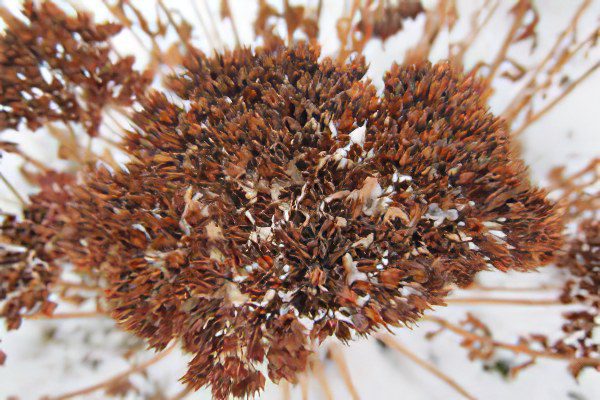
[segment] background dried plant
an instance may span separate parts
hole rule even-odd
[[[340,253],[338,270],[343,274],[312,267],[308,283],[335,293],[348,284],[348,298],[314,295],[292,296],[290,302],[314,317],[322,305],[347,308],[357,294],[368,294],[370,301],[323,331],[347,341],[353,331],[366,334],[381,323],[418,321],[439,328],[425,336],[438,341],[455,334],[471,359],[502,375],[513,377],[546,359],[560,360],[575,377],[598,369],[598,160],[576,170],[556,167],[544,183],[564,213],[564,245],[555,269],[542,269],[550,284],[515,290],[471,282],[473,273],[486,267],[472,258],[474,252],[458,250],[472,239],[494,267],[523,269],[544,265],[558,243],[559,224],[541,193],[529,191],[519,163],[506,156],[510,134],[512,154],[528,153],[526,129],[553,111],[598,68],[597,27],[581,31],[582,21],[596,10],[592,0],[571,5],[572,18],[553,30],[552,44],[539,51],[538,29],[545,9],[529,1],[514,1],[508,10],[500,1],[480,0],[468,15],[462,13],[464,6],[449,0],[435,2],[345,1],[333,24],[323,23],[335,7],[327,2],[256,2],[256,19],[246,28],[240,25],[239,4],[192,2],[195,20],[171,4],[159,0],[150,8],[131,1],[103,1],[89,11],[107,13],[114,23],[96,24],[88,13],[73,14],[72,6],[25,2],[23,19],[14,8],[1,8],[7,27],[1,38],[2,128],[41,129],[58,142],[59,166],[35,159],[21,138],[5,130],[0,146],[6,160],[22,159],[21,168],[11,167],[40,192],[26,197],[13,183],[14,173],[1,178],[23,210],[21,215],[6,214],[2,227],[2,313],[10,330],[19,327],[24,317],[57,321],[111,316],[163,352],[103,381],[55,398],[103,395],[170,398],[157,380],[135,381],[178,347],[170,338],[181,337],[186,350],[197,354],[185,379],[192,384],[173,397],[184,398],[192,388],[211,382],[216,398],[253,392],[264,384],[258,368],[244,361],[251,349],[259,362],[266,348],[270,377],[297,382],[304,399],[310,374],[297,374],[307,363],[327,398],[333,396],[318,349],[309,347],[304,326],[290,313],[263,325],[240,320],[231,304],[268,298],[269,307],[281,306],[268,289],[293,290],[280,277],[264,285],[264,278],[289,275],[285,270],[266,273],[281,255],[297,261],[334,256],[346,240],[353,250]],[[419,115],[438,116],[453,92],[473,122],[466,131],[487,131],[501,142],[499,155],[488,178],[513,184],[511,197],[493,189],[483,197],[476,185],[470,191],[492,212],[480,240],[469,224],[470,233],[452,231],[453,210],[464,207],[439,188],[447,183],[428,164],[439,143],[424,147],[427,137],[419,127]],[[431,259],[380,272],[369,263],[385,256],[368,249],[384,250],[382,236],[352,219],[370,207],[360,202],[361,193],[394,179],[378,156],[370,171],[361,167],[369,150],[386,155],[382,132],[395,132],[406,139],[406,158],[397,152],[398,162],[413,168],[390,186],[421,192],[426,209],[391,195],[392,206],[379,216],[397,237],[418,215],[429,222],[411,232],[436,251]],[[268,227],[276,213],[269,207],[281,198],[308,198],[307,215],[321,198],[335,222],[351,221],[346,236],[325,236]],[[341,174],[338,159],[313,165],[329,179],[308,185],[301,172],[315,162],[274,151],[269,158],[261,125],[286,132],[302,149],[311,148],[310,140],[290,133],[328,131],[328,145],[344,163]],[[546,334],[513,326],[517,339],[498,339],[493,324],[478,307],[551,307],[562,319],[562,333]],[[486,393],[472,394],[437,366],[388,334],[373,333],[385,349],[395,350],[443,381],[466,398],[488,397]],[[392,310],[380,294],[406,281],[408,269],[421,294],[410,296],[413,308],[406,315],[386,316],[380,312]],[[285,85],[249,84],[248,74],[260,74],[264,65],[287,66],[293,84],[308,93],[297,98]],[[500,46],[492,57],[474,60],[472,48],[498,17],[504,22]],[[369,393],[359,393],[339,345],[327,342],[325,358],[338,368],[344,387],[355,398],[371,398]],[[449,180],[465,188],[486,174],[455,161],[443,167]],[[244,43],[244,31],[253,28],[256,41],[270,49],[255,56],[247,49],[212,57],[196,50],[219,51]],[[240,248],[234,259],[242,265],[256,259],[256,271],[238,279],[242,286],[210,282],[237,282],[224,262],[232,248]],[[328,88],[355,93],[353,98],[320,108],[309,87]],[[240,131],[256,132],[257,145],[237,147],[231,139],[214,144],[221,131]],[[142,343],[119,335],[120,350],[126,359],[138,357]],[[437,312],[420,315],[430,304],[438,305],[449,290],[450,319]],[[139,96],[151,81],[171,91],[169,98],[156,93],[141,101]],[[391,51],[397,54],[367,71],[358,54],[382,58]],[[312,46],[321,44],[335,59],[318,63]],[[135,69],[133,58],[121,56],[131,42],[142,49]],[[426,63],[442,46],[447,63],[431,68]],[[382,83],[380,75],[393,61],[418,64],[420,68],[393,67]],[[186,141],[204,131],[209,145],[190,148]],[[362,276],[376,275],[384,291],[364,287]],[[266,247],[263,238],[276,235],[287,251]],[[390,128],[386,113],[418,129]],[[484,102],[489,102],[503,119],[502,123],[485,116]],[[253,206],[237,218],[235,204],[245,197]],[[328,224],[305,216],[307,233]],[[205,323],[221,319],[213,331],[230,332],[217,341]],[[532,63],[514,56],[525,48],[538,55]],[[280,46],[301,40],[309,42],[290,54]],[[395,46],[405,32],[413,37],[400,53]],[[509,197],[514,217],[497,211]],[[201,233],[196,239],[172,233],[185,229]],[[188,180],[203,161],[208,167],[196,180]],[[323,69],[340,74],[328,84]],[[291,110],[277,108],[285,99],[293,99]],[[290,396],[290,386],[283,380],[280,386],[284,397]],[[191,287],[207,301],[183,294]],[[391,99],[401,95],[406,114]],[[455,284],[466,285],[477,294],[456,290]],[[198,263],[194,270],[180,268],[194,259]],[[431,108],[420,109],[419,92]],[[48,347],[57,341],[54,333],[48,333]],[[385,88],[382,100],[377,96],[377,84]],[[224,172],[227,179],[214,183],[216,175]],[[445,257],[442,271],[433,261]],[[375,82],[360,80],[365,71]],[[513,193],[523,193],[520,207]],[[193,270],[210,274],[189,277]],[[191,323],[187,315],[204,316]],[[216,165],[228,159],[222,172]],[[119,333],[109,328],[105,337]],[[475,307],[458,317],[465,307]]]

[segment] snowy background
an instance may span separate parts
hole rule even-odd
[[[15,395],[25,400],[63,393],[93,384],[127,369],[130,364],[122,356],[136,339],[114,329],[110,319],[47,321],[25,321],[20,331],[8,333],[0,331],[1,347],[8,355],[6,365],[0,368],[0,399]],[[507,380],[495,372],[485,371],[480,362],[470,362],[456,335],[445,332],[432,341],[424,340],[424,332],[436,330],[434,324],[423,322],[412,329],[397,330],[397,340],[439,367],[479,399],[549,399],[588,400],[600,399],[600,373],[585,370],[577,383],[567,372],[565,363],[540,359],[537,365],[522,372],[516,380]],[[555,109],[523,133],[524,155],[530,167],[533,180],[543,185],[548,172],[553,166],[565,164],[574,170],[600,155],[600,134],[598,124],[600,77],[598,73],[580,86]],[[383,348],[373,339],[355,341],[343,350],[353,379],[362,400],[388,399],[429,400],[459,398],[456,392],[400,354]],[[469,311],[494,328],[497,339],[513,343],[520,334],[532,332],[551,334],[558,332],[562,323],[560,316],[565,307],[473,306],[455,304],[435,311],[436,315],[458,322]],[[529,52],[530,44],[525,42],[514,48],[511,55],[532,65],[546,53],[579,4],[579,0],[537,0],[540,15],[538,47],[534,55]],[[386,42],[372,41],[364,51],[371,66],[369,74],[376,84],[380,84],[382,74],[394,60],[401,61],[404,53],[417,39],[424,22],[423,14],[414,21],[407,21],[404,30]],[[182,389],[176,381],[184,374],[188,357],[174,352],[149,370],[149,376],[136,375],[131,378],[142,391],[127,398],[141,399],[158,388],[172,395]],[[482,59],[488,61],[499,47],[510,22],[508,10],[515,2],[504,0],[497,13],[468,54],[467,67]],[[21,142],[29,153],[58,168],[64,162],[56,158],[56,144],[41,132],[35,134],[5,132],[2,139]],[[548,283],[559,273],[550,267],[539,274],[485,273],[480,276],[481,281],[494,286],[523,287]],[[324,55],[336,49],[335,21],[342,11],[342,1],[326,0],[321,22],[321,39]],[[231,0],[232,10],[245,43],[252,43],[252,24],[256,11],[256,1]],[[19,158],[8,156],[0,159],[0,168],[23,194],[33,191],[18,175]],[[333,362],[325,360],[326,376],[334,391],[334,399],[346,399],[350,396]],[[518,88],[500,80],[496,84],[497,92],[491,102],[492,111],[501,111]],[[455,36],[460,38],[468,24],[468,17],[460,21],[450,37],[442,36],[432,54],[433,61],[447,56],[447,43]],[[120,50],[137,55],[142,66],[145,56],[129,33],[123,32],[115,43]],[[582,21],[582,37],[600,22],[600,0],[595,0]],[[68,7],[70,3],[95,12],[99,21],[111,16],[99,0],[60,2]],[[194,16],[189,0],[164,1],[171,8],[178,9],[194,23]],[[0,208],[9,211],[16,211],[17,205],[3,187],[0,191]],[[483,0],[459,0],[459,12],[465,16]],[[281,389],[269,383],[261,399],[280,399],[282,395]],[[315,378],[310,378],[310,399],[325,399]],[[233,38],[228,24],[221,25],[223,36],[233,45]],[[575,70],[600,58],[597,50],[589,59],[573,66]],[[209,391],[201,391],[187,397],[191,399],[210,399]],[[21,3],[17,0],[0,0],[15,12]],[[525,294],[530,297],[553,298],[557,292]],[[219,0],[207,0],[214,15],[218,15]],[[148,359],[153,352],[139,352],[132,361]],[[156,12],[148,0],[133,1],[140,6],[148,4],[148,14]],[[193,43],[208,50],[206,39],[198,36]],[[292,387],[292,399],[301,399],[300,389]],[[85,399],[103,399],[100,392]],[[69,311],[69,307],[61,305],[58,311]],[[514,360],[513,354],[506,354],[507,359]]]

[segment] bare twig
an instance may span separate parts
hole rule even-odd
[[[478,297],[465,297],[463,298],[449,298],[444,301],[450,304],[477,304],[500,305],[512,305],[535,306],[565,305],[557,299],[509,299]]]
[[[453,379],[448,376],[435,366],[427,361],[422,359],[415,354],[388,334],[379,334],[375,337],[380,340],[389,347],[403,354],[417,364],[448,384],[465,398],[470,400],[474,400],[477,398],[470,394]]]
[[[57,313],[49,315],[41,314],[36,314],[27,316],[23,316],[27,319],[32,320],[48,320],[71,319],[91,318],[102,317],[107,317],[108,315],[104,313],[93,311],[89,312],[81,312],[61,313]]]
[[[5,176],[1,171],[0,173],[0,180],[2,180],[9,190],[12,193],[22,206],[26,206],[26,202],[25,200],[12,184]]]
[[[324,367],[321,361],[318,356],[314,356],[311,361],[311,366],[313,373],[320,385],[327,400],[332,400],[334,399],[332,390],[327,380]]]
[[[332,360],[333,360],[339,370],[343,380],[350,393],[352,400],[359,400],[360,397],[352,380],[350,372],[344,356],[343,351],[337,343],[335,343],[330,345],[328,349]]]
[[[144,371],[148,368],[161,360],[171,353],[176,346],[177,342],[175,342],[169,347],[143,363],[136,365],[123,372],[103,381],[91,386],[54,397],[50,397],[50,400],[63,400],[72,398],[77,396],[86,395],[108,387],[113,384],[118,382],[134,374]]]
[[[597,62],[580,76],[569,84],[560,94],[538,111],[530,115],[521,125],[521,126],[513,131],[513,135],[516,136],[520,135],[523,131],[546,114],[577,87],[581,83],[595,72],[600,66],[600,62]]]

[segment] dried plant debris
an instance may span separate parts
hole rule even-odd
[[[0,17],[7,23],[7,28],[0,35],[0,97],[2,105],[0,109],[0,129],[16,129],[24,122],[31,129],[37,129],[47,122],[55,121],[80,123],[91,136],[97,135],[104,106],[128,106],[145,89],[150,77],[133,70],[133,57],[118,58],[111,50],[109,40],[121,30],[121,26],[113,23],[95,24],[91,14],[79,12],[74,16],[70,16],[50,1],[38,2],[26,0],[22,12],[26,20],[11,14],[5,7],[0,7]]]
[[[281,12],[269,0],[258,0],[258,13],[253,25],[255,36],[262,39],[266,45],[275,45],[281,41],[280,33],[276,31],[279,24],[283,23],[288,41],[293,42],[296,35],[301,33],[305,39],[311,42],[316,43],[320,30],[319,23],[322,7],[322,2],[318,3],[317,7],[311,7],[300,5],[291,5],[289,0],[284,0],[283,9]]]
[[[565,254],[558,259],[558,266],[567,269],[572,278],[566,285],[562,300],[567,303],[586,303],[597,310],[600,309],[600,220],[596,219],[586,219],[581,222],[579,226],[579,232],[568,244]]]
[[[419,15],[426,12],[420,0],[402,0],[396,1],[380,0],[377,5],[374,11],[365,10],[362,14],[362,18],[358,23],[356,29],[364,35],[379,38],[384,42],[390,37],[399,32],[403,29],[404,22],[408,19],[414,19]]]
[[[561,221],[544,192],[529,185],[522,162],[511,157],[509,140],[502,121],[490,114],[480,98],[481,83],[444,63],[392,67],[386,75],[382,97],[364,76],[367,67],[361,56],[344,65],[320,56],[318,48],[301,42],[291,48],[278,44],[254,50],[242,48],[209,58],[195,49],[185,60],[183,73],[170,77],[168,85],[176,97],[153,91],[133,119],[138,128],[127,133],[124,146],[132,159],[122,170],[102,168],[83,174],[81,183],[63,188],[61,219],[44,219],[43,231],[54,230],[52,255],[75,263],[78,272],[104,276],[106,297],[113,317],[125,328],[146,339],[153,348],[161,349],[174,339],[180,339],[185,350],[195,355],[183,380],[194,389],[209,385],[217,399],[249,396],[264,387],[263,363],[271,380],[295,381],[317,343],[331,335],[347,342],[354,334],[365,335],[380,327],[409,324],[419,319],[426,309],[443,303],[449,284],[468,285],[478,271],[490,268],[528,270],[548,262],[561,244]]]
[[[581,305],[583,308],[578,311],[570,312],[564,315],[566,321],[563,327],[566,337],[561,343],[562,347],[571,351],[581,357],[600,359],[600,345],[594,338],[594,331],[599,330],[600,324],[598,317],[600,313],[600,219],[587,219],[580,222],[578,234],[568,243],[565,255],[559,259],[558,264],[569,272],[570,279],[566,280],[561,299],[564,303]],[[572,374],[577,375],[586,364],[577,363],[571,366]],[[596,362],[594,366],[598,367],[600,364]]]

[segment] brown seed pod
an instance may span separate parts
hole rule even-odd
[[[442,305],[449,284],[468,284],[476,272],[489,268],[527,270],[547,262],[560,244],[561,221],[543,192],[529,185],[522,162],[513,158],[503,122],[489,113],[481,99],[479,82],[452,69],[448,63],[396,66],[386,75],[383,96],[363,76],[367,68],[362,57],[342,66],[327,58],[319,61],[319,50],[302,42],[291,48],[280,45],[253,50],[240,49],[210,58],[197,51],[185,60],[185,72],[170,79],[169,86],[178,97],[172,100],[162,93],[151,93],[134,119],[138,129],[128,134],[125,147],[132,159],[123,170],[111,171],[101,168],[70,189],[73,229],[61,224],[61,232],[75,232],[72,241],[62,240],[65,255],[91,263],[79,269],[93,271],[99,264],[107,282],[107,297],[114,319],[159,349],[180,338],[186,351],[196,354],[184,379],[193,388],[210,385],[216,398],[243,397],[262,389],[265,379],[259,369],[265,362],[271,380],[293,380],[306,367],[312,344],[333,335],[344,341],[387,325],[398,326],[416,321],[432,305]]]

